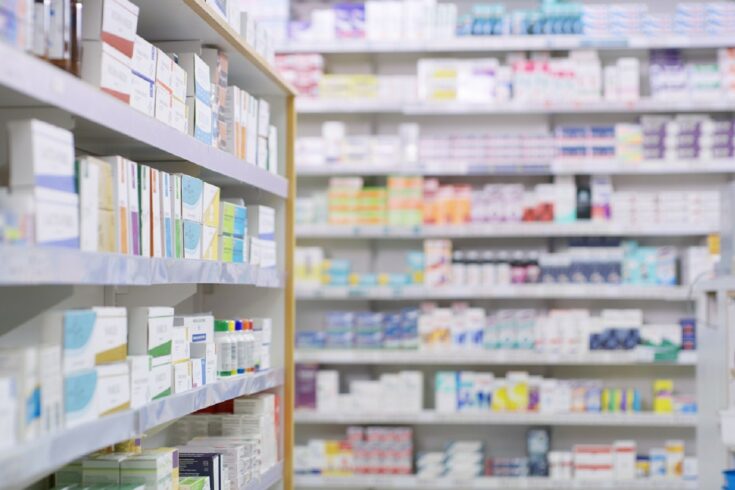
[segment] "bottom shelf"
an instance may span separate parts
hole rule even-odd
[[[283,461],[277,463],[262,474],[259,480],[252,481],[245,486],[245,490],[268,490],[283,479]]]
[[[571,480],[553,480],[545,478],[509,478],[487,477],[470,480],[461,480],[445,478],[426,480],[413,476],[374,476],[366,475],[342,477],[325,477],[314,475],[295,475],[295,488],[310,488],[321,489],[328,488],[385,489],[403,488],[460,490],[467,489],[487,489],[510,490],[514,489],[587,490],[608,489],[631,490],[650,490],[654,489],[667,490],[694,490],[698,488],[697,481],[669,480],[645,480],[615,481],[607,480],[593,481]]]

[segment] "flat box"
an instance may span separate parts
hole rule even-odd
[[[150,402],[151,398],[150,385],[149,381],[151,368],[151,357],[146,355],[127,356],[127,362],[130,375],[130,408],[135,409],[139,408]]]
[[[263,99],[259,99],[257,104],[258,108],[258,120],[257,124],[258,132],[257,131],[258,136],[266,138],[269,136],[270,124],[270,106],[268,102]]]
[[[203,226],[199,223],[187,220],[184,220],[183,224],[184,242],[184,258],[189,259],[202,259],[202,250],[203,234],[202,230]]]
[[[210,490],[222,490],[221,481],[222,483],[222,475],[221,454],[214,452],[199,452],[189,449],[183,448],[179,450],[180,477],[187,477],[194,476],[207,478],[210,485]]]
[[[98,41],[83,41],[83,56],[81,74],[82,79],[129,105],[131,96],[132,72],[130,68],[130,58],[125,56],[109,45]]]
[[[161,192],[161,171],[151,168],[150,193],[149,197],[151,204],[150,208],[151,212],[150,224],[151,230],[151,256],[156,257],[164,257],[162,230],[162,215]]]
[[[129,250],[131,255],[141,255],[140,227],[140,203],[138,199],[139,193],[139,185],[138,164],[126,159],[126,166],[128,175],[127,180],[129,223]]]
[[[41,395],[40,412],[40,433],[45,434],[51,433],[64,427],[63,379],[63,375],[59,368],[62,363],[62,349],[60,345],[41,345],[38,350],[39,354],[39,371]],[[7,397],[0,404],[0,414],[15,422],[15,413],[11,416],[2,409],[2,404],[10,404],[15,412],[16,392],[9,396],[2,387],[2,376],[0,376],[0,393]],[[16,428],[13,423],[11,433],[15,433]],[[4,433],[10,435],[9,431]]]
[[[80,246],[82,250],[94,252],[101,251],[114,251],[101,248],[99,231],[101,225],[100,218],[102,210],[112,211],[113,206],[112,171],[109,163],[93,157],[82,157],[77,162],[77,172],[80,207]],[[105,213],[104,218],[108,219],[112,217]]]
[[[154,366],[151,368],[149,380],[149,387],[151,398],[151,400],[156,400],[170,396],[172,392],[172,365],[167,363],[158,366]]]
[[[134,48],[131,63],[131,68],[134,74],[152,83],[156,82],[156,74],[157,58],[158,52],[156,47],[140,36],[135,36]]]
[[[204,372],[205,374],[205,365],[206,361],[202,358],[198,358],[196,359],[191,359],[189,362],[190,366],[191,380],[191,388],[199,388],[205,384]]]
[[[178,58],[179,64],[185,71],[187,75],[186,93],[186,97],[195,97],[208,105],[210,104],[211,90],[210,68],[196,53],[179,53]]]
[[[244,251],[244,241],[243,239],[225,235],[221,235],[219,238],[219,261],[231,263],[243,263],[245,258]]]
[[[96,395],[97,399],[96,404],[99,417],[110,415],[130,408],[130,377],[129,368],[127,362],[102,365],[97,367],[98,383]]]
[[[182,208],[182,179],[180,174],[171,175],[171,181],[172,189],[171,193],[172,205],[172,225],[174,256],[176,258],[183,258],[183,231]]]
[[[172,66],[172,76],[171,89],[173,97],[181,101],[185,101],[187,96],[187,87],[188,75],[186,70],[181,65],[181,59],[179,56],[179,63],[174,62]]]
[[[23,203],[23,208],[28,212],[34,214],[34,228],[35,244],[79,249],[80,245],[79,210],[79,199],[77,194],[66,193],[48,190],[43,188],[36,188],[32,190],[16,190],[11,196]]]
[[[174,248],[174,226],[173,219],[172,198],[171,194],[172,190],[172,175],[166,172],[160,172],[160,190],[159,194],[161,202],[160,206],[161,210],[161,223],[162,229],[161,233],[163,245],[163,255],[169,258],[173,258],[175,253]]]
[[[212,110],[209,102],[205,102],[196,97],[187,97],[186,101],[188,121],[188,133],[193,136],[198,140],[206,144],[211,146],[212,142]]]
[[[189,360],[172,365],[172,394],[182,393],[191,390],[192,385],[191,372],[191,366]]]
[[[243,238],[246,230],[247,216],[247,210],[245,207],[229,202],[220,202],[219,223],[220,232],[224,235],[228,235],[239,238]]]
[[[203,218],[203,182],[197,178],[181,174],[182,200],[182,210],[181,215],[182,219],[202,224]]]
[[[128,209],[128,185],[127,160],[119,156],[112,156],[102,158],[111,164],[112,167],[114,200],[116,213],[115,218],[116,244],[116,252],[123,254],[129,254],[129,226],[130,228]]]
[[[115,223],[116,213],[112,210],[100,210],[99,213],[98,241],[99,247],[98,251],[103,252],[113,253],[117,252]]]
[[[77,169],[79,181],[79,188],[82,188],[82,178],[85,179],[84,185],[89,187],[89,191],[96,190],[97,198],[96,203],[99,209],[108,210],[114,210],[115,206],[114,199],[113,180],[112,167],[110,163],[101,159],[89,156],[84,156],[77,159]],[[87,174],[93,167],[97,178],[96,182]]]
[[[207,226],[216,227],[220,224],[220,218],[219,214],[220,210],[220,188],[204,181],[203,186],[203,219],[202,223]]]
[[[167,125],[171,126],[173,118],[173,97],[171,91],[162,84],[156,81],[155,92],[155,107],[154,114],[157,119]]]
[[[155,82],[149,80],[133,72],[131,77],[130,96],[130,106],[143,113],[151,117],[155,117],[156,100],[155,93]]]
[[[174,97],[172,98],[171,119],[171,126],[180,132],[185,134],[189,134],[189,120],[188,109],[186,103]]]
[[[188,315],[186,316],[176,316],[174,320],[174,326],[177,328],[184,328],[187,333],[187,340],[191,343],[205,343],[214,341],[214,317],[211,315]]]
[[[185,478],[179,478],[179,490],[209,490],[211,489],[208,477],[189,477]]]
[[[140,219],[141,255],[147,257],[152,256],[151,223],[151,202],[150,198],[151,192],[151,167],[144,165],[139,165],[139,193]]]
[[[133,56],[137,28],[139,9],[136,5],[126,0],[85,0],[83,11],[83,38],[86,40],[101,41],[107,44],[129,59]]]
[[[156,72],[155,79],[156,83],[161,85],[171,93],[172,91],[172,87],[173,67],[174,63],[173,59],[159,48],[156,48]]]
[[[271,124],[269,131],[268,142],[268,155],[267,159],[268,163],[267,168],[270,172],[274,174],[278,174],[278,135],[277,128]]]
[[[153,489],[157,490],[162,487],[162,482],[166,485],[162,488],[171,488],[171,481],[173,469],[173,458],[169,453],[158,451],[146,450],[141,454],[130,457],[123,461],[120,466],[121,484],[144,484],[146,489]]]
[[[71,428],[97,419],[98,415],[96,391],[97,391],[98,380],[97,369],[92,369],[82,370],[67,374],[64,378],[64,392],[65,420],[66,428]]]
[[[30,119],[18,121],[10,121],[7,126],[8,130],[9,146],[10,184],[11,188],[26,187],[39,187],[66,193],[76,193],[75,183],[74,138],[71,132],[39,120]]]
[[[121,362],[125,361],[127,352],[128,327],[127,322],[127,312],[126,308],[118,307],[95,307],[91,309],[95,315],[94,335],[95,339],[95,364],[99,366],[103,364]]]
[[[269,146],[267,137],[258,136],[257,140],[256,165],[261,168],[267,169],[268,165],[268,152]]]
[[[270,207],[259,205],[249,205],[247,212],[247,234],[252,238],[258,238],[264,240],[275,240],[275,210]]]
[[[150,355],[152,359],[152,365],[157,366],[170,362],[174,313],[174,309],[167,307],[137,307],[128,309],[129,355]]]
[[[188,360],[190,356],[189,342],[186,328],[174,326],[172,330],[172,344],[171,363],[177,363],[183,361]]]
[[[82,483],[85,485],[103,485],[120,486],[120,466],[121,462],[128,458],[128,454],[113,453],[111,454],[93,454],[83,459],[82,464]]]
[[[245,150],[245,160],[251,163],[255,164],[257,157],[257,147],[259,112],[259,101],[253,95],[245,94],[247,97],[244,113],[246,133],[247,134],[246,138],[247,144]]]
[[[202,228],[202,258],[206,260],[219,260],[219,238],[216,227],[203,225]]]

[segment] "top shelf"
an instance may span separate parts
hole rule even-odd
[[[724,36],[695,37],[672,35],[653,38],[645,36],[617,37],[604,38],[569,35],[535,36],[468,36],[449,39],[422,41],[391,41],[373,42],[366,40],[337,39],[329,41],[312,41],[290,42],[277,48],[278,53],[312,53],[335,54],[374,53],[396,54],[415,53],[420,54],[425,53],[502,52],[509,51],[593,49],[620,50],[640,50],[670,48],[695,49],[711,49],[735,45],[735,36],[730,35]]]
[[[134,109],[86,82],[46,62],[4,44],[0,44],[0,59],[4,60],[0,67],[0,108],[24,108],[24,115],[28,114],[27,109],[51,107],[73,117],[73,122],[65,121],[61,124],[75,129],[75,145],[86,151],[99,154],[119,153],[136,161],[156,162],[151,165],[167,170],[165,163],[187,161],[197,166],[189,172],[217,185],[245,185],[285,198],[288,192],[288,180],[202,142]],[[55,121],[54,113],[40,112],[42,119],[47,114]]]
[[[138,31],[141,36],[152,42],[163,41],[195,40],[204,44],[215,45],[229,54],[229,76],[231,80],[252,94],[259,96],[290,96],[295,94],[294,90],[263,57],[258,54],[253,47],[247,45],[238,32],[202,0],[133,0],[140,8]]]

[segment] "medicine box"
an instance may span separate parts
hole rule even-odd
[[[134,74],[146,80],[151,83],[155,83],[156,79],[157,55],[157,48],[142,37],[136,35],[131,63],[131,69]]]
[[[204,225],[202,228],[202,258],[206,260],[219,260],[219,248],[217,228],[215,227]]]
[[[206,360],[203,358],[199,358],[197,359],[191,359],[189,362],[192,381],[192,388],[197,388],[203,386],[205,383],[204,372],[205,374],[205,366]]]
[[[39,120],[31,120],[12,121],[8,123],[8,136],[11,143],[9,147],[10,171],[10,184],[12,189],[40,187],[64,193],[75,193],[74,139],[71,132]]]
[[[210,343],[214,341],[213,333],[214,323],[214,317],[210,315],[189,315],[185,316],[176,316],[174,319],[174,327],[186,329],[187,337],[187,341],[191,343]]]
[[[173,73],[174,60],[160,49],[156,47],[156,76],[155,80],[157,85],[166,90],[170,96],[173,96],[172,91]]]
[[[195,137],[199,141],[211,146],[212,142],[212,110],[209,102],[205,102],[196,97],[187,97],[186,102],[188,118],[188,134]]]
[[[80,370],[91,369],[95,366],[95,361],[97,353],[97,347],[95,334],[96,314],[93,310],[70,310],[62,312],[52,312],[44,314],[42,340],[51,345],[57,345],[62,347],[62,373],[69,373]]]
[[[151,187],[151,167],[144,165],[139,165],[139,195],[138,197],[140,209],[140,227],[141,255],[147,257],[152,256],[151,221],[151,203],[150,199]]]
[[[278,174],[278,144],[277,129],[275,126],[271,125],[269,129],[268,141],[267,162],[268,162],[267,167],[271,173]]]
[[[99,251],[114,252],[114,250],[105,249],[101,247],[100,218],[102,209],[108,211],[103,217],[109,219],[114,217],[109,214],[113,209],[112,171],[109,163],[93,157],[82,157],[77,162],[77,187],[79,192],[80,210],[80,246],[82,250],[94,252]]]
[[[146,355],[127,356],[127,362],[130,375],[130,408],[135,409],[139,408],[150,402],[151,398],[149,381],[151,366],[151,357]]]
[[[203,186],[203,224],[212,227],[218,227],[220,220],[219,214],[220,208],[220,188],[204,181]]]
[[[161,171],[151,168],[151,189],[149,198],[151,203],[151,255],[155,257],[164,257],[163,245],[162,228],[161,185]]]
[[[98,416],[101,417],[113,414],[130,408],[130,377],[129,368],[127,362],[101,365],[97,367],[97,378],[96,403]]]
[[[261,168],[267,169],[268,165],[268,152],[269,146],[267,137],[258,136],[257,139],[256,165]]]
[[[155,107],[154,114],[157,119],[167,125],[172,125],[173,117],[173,99],[171,91],[163,85],[159,83],[156,83],[155,92]]]
[[[173,468],[171,455],[161,452],[155,452],[148,450],[141,454],[130,457],[121,462],[120,469],[120,477],[122,485],[133,484],[144,484],[146,489],[153,489],[172,488],[172,474]]]
[[[151,368],[149,380],[149,385],[151,400],[156,400],[170,396],[172,391],[171,383],[172,381],[172,365],[168,363],[157,366]]]
[[[14,378],[17,390],[16,395],[19,403],[15,405],[18,423],[16,428],[19,440],[24,441],[31,440],[39,435],[40,431],[41,398],[39,374],[39,353],[38,349],[31,347],[27,348],[17,348],[0,351],[0,375],[7,375]]]
[[[191,376],[191,364],[187,361],[173,364],[172,369],[172,392],[173,394],[185,392],[191,390],[192,381]]]
[[[190,356],[188,333],[186,329],[187,328],[174,326],[172,330],[172,344],[171,363],[177,363],[188,360]]]
[[[179,490],[211,490],[209,479],[208,477],[188,477],[184,478],[180,478],[179,483]]]
[[[130,225],[129,229],[130,233],[129,238],[129,250],[132,255],[140,255],[141,250],[140,235],[140,204],[138,200],[139,191],[138,168],[138,164],[126,159],[127,173],[128,201],[129,221]]]
[[[185,102],[187,95],[187,85],[188,75],[185,69],[181,65],[181,59],[179,56],[179,63],[174,62],[172,65],[171,88],[172,96],[180,102]]]
[[[229,235],[234,237],[241,238],[245,235],[247,220],[247,210],[244,206],[240,206],[230,202],[220,202],[219,221],[219,226],[220,232],[224,235]]]
[[[33,223],[36,244],[43,245],[78,249],[80,245],[79,214],[79,199],[77,194],[59,192],[38,187],[33,190],[14,191],[12,195],[17,201],[21,203],[26,212],[35,214]]]
[[[163,251],[163,256],[170,258],[174,257],[174,238],[173,207],[173,202],[171,194],[172,190],[172,175],[166,172],[160,172],[160,183],[161,185],[159,194],[161,202],[161,216]]]
[[[83,459],[82,464],[82,485],[103,485],[120,486],[120,468],[121,462],[128,458],[129,454],[114,453],[109,454],[93,454]]]
[[[243,239],[225,235],[221,235],[219,238],[219,260],[223,262],[232,263],[244,263],[244,241]]]
[[[259,205],[249,205],[247,212],[247,232],[249,237],[265,240],[275,240],[275,210],[270,207]]]
[[[189,134],[189,117],[186,102],[172,97],[171,116],[170,125],[176,130],[185,134]]]
[[[65,420],[66,428],[71,428],[97,419],[98,415],[96,393],[98,383],[97,368],[77,371],[65,375],[64,380],[64,394]]]
[[[112,156],[102,158],[112,165],[114,199],[116,210],[116,216],[115,223],[117,252],[124,254],[129,254],[129,229],[130,225],[129,221],[128,186],[127,160],[120,156]]]
[[[84,26],[82,37],[86,40],[102,41],[130,59],[133,55],[138,20],[139,8],[134,4],[126,0],[85,0],[84,4],[82,25]]]
[[[186,93],[186,97],[195,97],[209,106],[210,102],[211,89],[210,68],[197,54],[191,53],[179,53],[178,58],[179,64],[185,71],[187,76]]]
[[[189,259],[202,259],[202,225],[197,222],[186,220],[183,221],[184,244],[184,258]]]
[[[251,163],[255,164],[257,157],[257,141],[259,134],[258,128],[259,120],[259,101],[254,97],[246,93],[246,105],[243,112],[246,122],[245,126],[247,135],[246,138],[247,143],[246,147],[245,160]]]
[[[133,77],[130,65],[131,59],[105,43],[97,41],[83,41],[83,54],[81,74],[82,79],[127,104],[130,103],[131,82]]]
[[[202,223],[203,219],[203,183],[200,179],[186,175],[181,175],[182,197],[182,219],[192,221],[196,223]]]
[[[143,113],[152,117],[155,115],[156,100],[156,87],[155,82],[150,81],[143,77],[133,72],[131,77],[130,94],[130,106]]]
[[[257,104],[258,108],[257,112],[258,116],[257,124],[258,132],[257,131],[258,136],[266,138],[269,136],[270,124],[270,106],[268,102],[263,99],[259,99]]]
[[[40,433],[49,434],[64,427],[63,379],[63,375],[59,368],[62,363],[62,349],[60,345],[40,345],[39,350],[39,372],[41,396],[40,411]],[[16,402],[16,396],[13,392],[13,396],[7,400]],[[0,393],[3,393],[2,386],[2,377],[0,377]],[[0,403],[0,413],[3,413],[2,402]],[[14,424],[11,431],[15,433],[16,428]],[[13,414],[12,420],[15,420],[15,414]]]
[[[116,307],[94,307],[92,310],[95,316],[94,334],[95,342],[95,364],[98,365],[125,361],[127,352],[128,327],[127,322],[127,312],[126,308]]]
[[[171,196],[172,203],[173,237],[174,258],[183,258],[183,232],[182,209],[182,177],[180,174],[171,175],[171,183],[172,187]]]
[[[195,449],[182,448],[179,453],[180,473],[180,477],[204,477],[210,482],[210,490],[221,490],[222,472],[221,457],[219,453],[213,452],[199,452]]]
[[[128,309],[129,355],[150,355],[152,359],[152,365],[157,366],[171,362],[171,350],[174,309],[167,307],[137,307]]]

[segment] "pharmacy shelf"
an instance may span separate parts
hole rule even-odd
[[[362,413],[356,412],[334,413],[300,410],[295,410],[294,419],[297,423],[318,425],[331,424],[397,424],[420,425],[526,425],[623,427],[696,428],[697,416],[693,414],[685,414],[627,413],[568,413],[558,414],[503,412],[483,412],[441,413],[429,410],[418,413],[403,412],[393,413]]]
[[[452,53],[551,50],[590,49],[639,50],[673,48],[698,49],[726,47],[735,45],[735,36],[730,35],[718,36],[686,36],[666,35],[658,37],[637,36],[623,37],[595,37],[571,35],[526,36],[520,35],[510,36],[471,36],[425,41],[378,41],[339,39],[324,41],[301,41],[287,43],[277,48],[278,53],[312,53],[335,54],[382,53],[404,54],[409,53]]]
[[[301,239],[404,239],[443,238],[554,237],[621,236],[631,237],[644,236],[680,237],[685,236],[705,236],[719,231],[718,225],[685,224],[657,225],[644,226],[609,222],[581,221],[573,223],[533,222],[451,225],[396,226],[384,225],[348,225],[318,224],[296,225],[296,234]]]
[[[362,99],[324,99],[298,97],[296,103],[296,108],[299,114],[319,114],[392,113],[416,116],[467,115],[583,114],[653,113],[704,112],[732,112],[735,108],[735,101],[718,99],[696,100],[681,100],[677,101],[645,98],[635,101],[626,102],[605,100],[584,102],[579,101],[494,103],[468,103],[455,101],[439,102],[404,102],[400,100]]]
[[[294,361],[302,363],[313,363],[338,365],[420,365],[449,366],[453,365],[504,366],[514,365],[523,366],[684,366],[692,367],[697,365],[697,352],[681,352],[678,359],[674,361],[654,361],[651,351],[616,351],[589,353],[577,355],[567,355],[540,353],[529,351],[514,351],[470,350],[446,352],[411,350],[323,349],[296,349]]]
[[[202,142],[134,109],[86,82],[48,63],[4,44],[0,44],[0,59],[4,60],[0,68],[0,107],[22,109],[24,114],[33,113],[33,109],[51,107],[62,111],[76,119],[72,123],[64,122],[74,127],[77,146],[94,152],[109,152],[110,142],[114,142],[114,148],[134,160],[151,162],[155,166],[167,167],[168,162],[185,160],[195,165],[192,172],[206,181],[222,185],[245,185],[283,198],[287,196],[288,180]],[[57,121],[58,114],[54,113],[48,117],[53,121]],[[39,117],[44,117],[45,112],[39,110]]]
[[[362,475],[336,477],[328,477],[317,475],[297,475],[295,480],[296,488],[314,488],[319,489],[330,488],[381,489],[403,488],[447,490],[466,489],[491,489],[504,490],[527,489],[550,490],[598,490],[603,489],[616,490],[695,490],[699,488],[696,481],[670,480],[593,481],[575,480],[553,480],[546,478],[516,478],[484,477],[472,479],[458,479],[448,478],[426,479],[410,475],[403,476],[393,475],[388,476]]]
[[[145,257],[117,254],[83,252],[75,249],[0,245],[0,286],[49,285],[113,285],[144,286],[170,284],[225,284],[277,288],[282,286],[282,272],[275,268],[262,268],[246,264],[227,263],[215,261]]]
[[[283,479],[284,471],[282,460],[261,474],[260,478],[245,485],[245,490],[269,490]]]
[[[216,382],[201,388],[153,402],[139,409],[114,414],[73,428],[68,428],[27,443],[16,445],[12,449],[0,454],[0,466],[3,470],[3,488],[22,488],[68,463],[91,452],[137,436],[157,425],[165,423],[211,405],[241,396],[254,394],[283,384],[284,370],[278,369]],[[270,480],[277,477],[267,472],[252,489],[267,489],[271,486],[261,486],[267,475]]]
[[[284,380],[284,371],[280,369],[273,369],[250,375],[243,375],[221,380],[180,394],[176,394],[153,402],[138,410],[139,422],[139,433],[143,433],[155,427],[216,404],[242,396],[252,395],[282,385]]]
[[[240,85],[256,96],[267,95],[294,95],[295,91],[276,70],[273,66],[242,39],[237,31],[213,8],[204,0],[133,0],[140,8],[138,24],[138,34],[149,40],[158,41],[169,41],[194,40],[200,45],[213,45],[229,54],[229,79]]]
[[[25,443],[16,444],[9,450],[0,454],[0,464],[4,488],[24,488],[66,464],[92,452],[138,435],[137,413],[133,411],[127,411],[71,428]]]
[[[626,163],[613,160],[581,160],[563,161],[559,160],[549,163],[540,163],[535,165],[517,164],[486,164],[457,161],[451,162],[443,162],[439,165],[426,164],[408,165],[397,163],[391,166],[368,164],[359,165],[353,164],[341,164],[317,166],[300,166],[297,170],[299,177],[324,177],[361,175],[366,176],[404,175],[409,176],[483,176],[564,175],[586,174],[591,175],[603,174],[608,175],[661,175],[684,174],[720,174],[735,173],[735,160],[650,161],[635,163]]]
[[[491,299],[571,299],[604,300],[641,300],[692,301],[690,288],[686,286],[645,286],[623,285],[595,285],[531,284],[526,285],[475,287],[456,287],[428,288],[421,286],[392,287],[388,286],[368,287],[347,287],[333,286],[311,287],[296,287],[296,298],[300,300],[331,301],[338,300],[376,300],[385,301]]]

